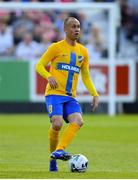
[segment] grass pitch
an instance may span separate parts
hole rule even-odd
[[[55,173],[50,173],[48,170],[49,163],[48,159],[49,155],[48,140],[48,129],[50,124],[47,115],[32,114],[28,115],[0,115],[0,178],[31,178],[29,179],[38,178],[53,178],[60,179],[58,178],[69,179],[88,179],[105,178],[103,179],[112,178],[132,178],[138,178],[138,116],[123,115],[121,116],[110,117],[101,115],[84,115],[84,119],[85,123],[79,132],[70,146],[66,150],[73,154],[80,153],[86,156],[89,159],[88,170],[86,173],[73,173],[69,172],[68,166],[68,162],[58,161],[59,168],[59,172]]]

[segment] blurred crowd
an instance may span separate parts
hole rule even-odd
[[[118,55],[121,57],[126,57],[130,58],[133,57],[136,59],[138,59],[138,1],[136,0],[122,0],[120,1],[121,19],[121,23],[118,34]]]
[[[87,48],[89,52],[90,57],[94,60],[98,60],[103,59],[108,57],[108,22],[107,17],[108,13],[104,11],[99,12],[95,11],[81,11],[81,13],[61,11],[56,10],[48,11],[33,10],[25,11],[20,10],[12,11],[2,10],[1,8],[0,13],[0,59],[12,57],[18,60],[38,60],[50,44],[64,38],[63,26],[63,22],[65,18],[69,16],[73,16],[79,19],[81,24],[81,35],[80,42],[84,44]],[[117,30],[117,45],[116,52],[118,57],[138,57],[138,0],[121,0],[120,3],[121,23]],[[82,2],[84,0],[78,0],[78,2]],[[107,0],[106,2],[112,2]],[[100,3],[101,1],[96,0]]]
[[[117,0],[0,0],[1,1],[8,2],[12,2],[10,1],[15,2],[113,2]]]

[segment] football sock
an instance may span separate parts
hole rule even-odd
[[[71,142],[74,137],[79,129],[80,129],[80,126],[78,124],[74,123],[70,123],[68,127],[65,129],[63,133],[60,141],[56,149],[56,150],[61,149],[62,150],[66,148]]]
[[[58,143],[59,131],[55,130],[51,127],[49,129],[49,133],[50,147],[50,152],[51,152],[55,151]]]

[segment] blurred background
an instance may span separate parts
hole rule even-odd
[[[63,26],[63,22],[66,17],[71,16],[78,18],[81,24],[81,34],[80,42],[84,44],[88,50],[90,59],[90,71],[95,85],[101,97],[99,109],[95,113],[109,113],[110,104],[112,100],[115,107],[115,112],[110,114],[127,113],[138,113],[138,0],[84,0],[21,0],[8,0],[0,2],[0,113],[23,113],[46,112],[44,100],[44,94],[45,86],[47,82],[38,75],[35,71],[35,64],[51,43],[58,41],[64,38]],[[79,79],[78,92],[78,99],[80,102],[84,113],[91,113],[90,97],[82,83]],[[47,9],[46,3],[48,4],[61,3],[65,4],[72,3],[76,6],[80,3],[85,3],[91,3],[94,5],[92,9],[82,8],[78,11],[70,9],[58,8]],[[38,3],[38,7],[43,3],[45,4],[45,8],[33,8],[18,8],[19,3],[25,4],[29,7],[33,4]],[[112,64],[114,65],[114,76],[110,77]],[[110,8],[107,7],[112,5],[114,9],[113,18]],[[12,3],[17,3],[17,8],[9,6]],[[95,7],[97,3],[99,6]]]
[[[138,0],[57,0],[22,0],[24,1],[14,0],[10,1],[0,1],[0,178],[6,178],[10,179],[21,178],[39,179],[46,178],[67,179],[72,178],[77,179],[138,179],[138,78]],[[65,37],[63,30],[63,20],[69,16],[73,16],[79,19],[81,26],[81,37],[79,41],[87,47],[89,54],[89,60],[91,77],[100,96],[100,104],[95,113],[91,112],[91,97],[82,82],[80,77],[78,84],[77,98],[81,105],[85,124],[75,138],[72,143],[66,150],[72,154],[84,154],[89,160],[88,172],[84,173],[70,173],[67,162],[58,161],[59,173],[49,173],[49,148],[48,131],[50,124],[45,105],[44,93],[47,82],[35,72],[35,64],[51,43],[58,41]],[[50,68],[47,65],[46,69]]]

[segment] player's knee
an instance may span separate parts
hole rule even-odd
[[[82,118],[76,118],[76,120],[75,118],[73,122],[77,124],[81,127],[83,126],[84,122]]]
[[[78,125],[81,127],[82,127],[84,123],[83,119],[79,119],[78,121]]]
[[[71,123],[75,123],[79,125],[80,127],[83,126],[84,122],[82,117],[79,113],[75,113],[71,115],[68,117],[69,122]]]
[[[53,122],[52,125],[53,129],[59,131],[62,127],[62,123],[57,122],[59,123],[55,122]]]
[[[54,130],[60,130],[62,127],[62,122],[63,120],[61,118],[57,117],[52,117],[51,121],[52,119],[52,126]]]

